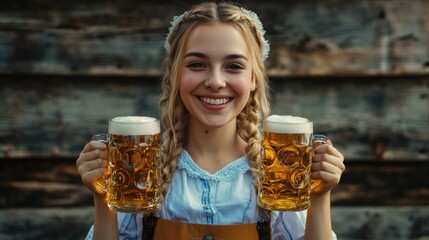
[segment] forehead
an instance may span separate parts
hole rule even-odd
[[[185,43],[185,52],[192,52],[192,51],[212,53],[229,53],[240,54],[248,56],[248,47],[246,42],[241,32],[237,28],[230,24],[223,23],[207,24],[198,25],[192,29],[189,33],[187,41]]]

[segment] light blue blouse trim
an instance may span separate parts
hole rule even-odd
[[[240,158],[230,163],[225,166],[220,170],[213,174],[210,173],[200,168],[192,159],[189,153],[184,149],[179,156],[178,169],[185,169],[189,176],[195,178],[199,178],[207,180],[220,181],[229,181],[235,179],[249,170],[249,162],[247,156],[243,156]]]
[[[217,211],[215,210],[211,200],[210,192],[211,194],[210,184],[206,181],[208,180],[201,179],[201,183],[203,186],[203,191],[201,197],[201,203],[206,216],[206,220],[208,224],[215,224],[214,216]]]

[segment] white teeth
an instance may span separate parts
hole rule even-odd
[[[199,98],[204,102],[208,104],[215,105],[219,105],[226,104],[229,100],[229,98],[214,99],[210,98],[203,97]]]

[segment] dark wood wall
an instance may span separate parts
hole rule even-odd
[[[260,15],[272,47],[267,66],[272,89],[272,113],[299,115],[314,119],[316,132],[327,134],[346,157],[347,169],[339,186],[334,189],[332,198],[335,229],[341,239],[375,239],[379,236],[390,236],[394,239],[416,239],[429,235],[429,231],[422,223],[429,219],[429,183],[426,179],[429,165],[429,0],[383,0],[369,1],[349,0],[261,1],[248,0],[240,2]],[[82,238],[92,221],[92,195],[80,182],[74,163],[81,149],[92,135],[106,131],[108,118],[120,115],[148,115],[158,117],[159,81],[162,75],[161,64],[164,54],[163,43],[172,16],[180,14],[192,3],[181,1],[99,1],[66,0],[62,1],[34,0],[20,1],[2,0],[0,7],[0,239],[3,235],[15,239],[34,237],[57,239],[61,231],[66,239]],[[58,231],[42,227],[52,223]],[[26,227],[30,229],[25,233],[19,230]],[[71,226],[77,231],[71,231],[65,226]],[[403,217],[394,213],[399,209]],[[357,217],[349,224],[351,216]]]
[[[429,41],[428,37],[429,21],[426,15],[429,4],[428,0],[402,1],[325,1],[273,1],[261,3],[254,1],[241,2],[261,15],[272,49],[268,63],[273,92],[273,113],[302,115],[315,120],[317,130],[328,133],[350,159],[427,159],[429,155]],[[75,156],[90,134],[100,130],[108,118],[120,114],[134,114],[159,115],[156,108],[165,34],[172,16],[181,13],[189,4],[176,1],[122,1],[60,2],[36,1],[5,1],[0,10],[0,97],[4,100],[0,107],[0,156],[9,157],[34,156]],[[57,136],[67,136],[67,142]]]
[[[0,71],[6,73],[81,74],[90,75],[160,75],[159,67],[163,54],[163,41],[172,16],[180,14],[191,4],[183,1],[138,1],[134,0],[120,1],[73,1],[67,0],[59,2],[40,0],[17,1],[2,0],[2,15],[0,36],[2,40],[0,44]],[[273,49],[269,62],[271,75],[283,76],[310,75],[388,75],[425,74],[429,72],[428,45],[428,19],[426,15],[429,4],[427,0],[415,0],[411,2],[404,0],[353,1],[324,0],[318,1],[271,1],[261,2],[249,0],[240,2],[259,14],[263,22]]]

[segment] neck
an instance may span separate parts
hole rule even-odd
[[[203,169],[211,173],[216,172],[229,163],[239,158],[245,154],[244,147],[245,149],[245,142],[238,136],[237,132],[236,121],[233,121],[220,128],[206,128],[201,126],[197,123],[189,123],[188,136],[193,136],[188,138],[187,150],[196,164],[200,166]]]

